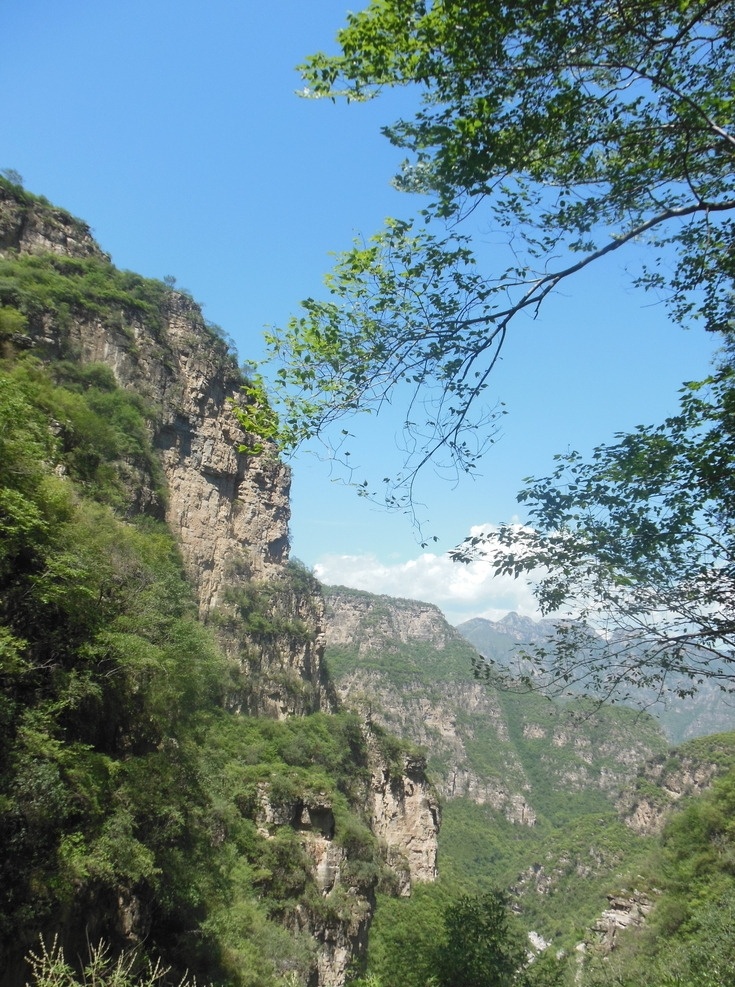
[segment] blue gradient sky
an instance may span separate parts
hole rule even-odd
[[[243,361],[263,356],[262,327],[284,322],[305,296],[318,294],[333,251],[347,248],[355,235],[376,232],[386,215],[413,216],[418,205],[389,186],[402,156],[380,135],[380,126],[411,107],[410,93],[389,94],[371,103],[349,106],[298,99],[296,64],[311,51],[330,47],[348,7],[336,0],[261,2],[246,0],[130,0],[114,5],[86,0],[3,0],[0,21],[0,86],[4,96],[0,166],[20,171],[27,187],[86,220],[117,265],[152,277],[175,276],[234,340]],[[661,305],[627,287],[623,254],[584,274],[549,303],[537,321],[520,324],[510,337],[495,382],[497,398],[507,406],[502,438],[488,454],[478,479],[455,486],[427,473],[421,489],[427,533],[440,539],[427,554],[406,518],[384,514],[335,481],[327,465],[303,452],[294,459],[292,551],[326,580],[435,601],[454,619],[533,607],[525,588],[496,584],[485,573],[454,568],[441,556],[477,525],[510,520],[518,510],[514,498],[524,476],[548,472],[555,451],[587,449],[638,423],[656,421],[675,408],[678,385],[707,373],[715,343],[700,331],[670,327]],[[382,476],[398,461],[393,442],[396,424],[389,414],[362,422],[353,456],[358,475]]]

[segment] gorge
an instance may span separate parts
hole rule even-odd
[[[161,284],[116,271],[82,222],[5,182],[0,188],[0,246],[3,312],[7,315],[2,345],[13,374],[51,375],[59,365],[79,390],[132,393],[146,428],[137,446],[119,456],[109,449],[116,504],[108,512],[120,524],[165,522],[174,538],[202,626],[225,660],[227,681],[219,712],[226,717],[258,716],[273,720],[337,714],[337,701],[323,669],[323,605],[314,579],[288,560],[289,473],[272,448],[255,457],[238,450],[247,440],[231,410],[244,381],[236,362],[190,298]],[[377,880],[382,879],[407,894],[413,882],[435,877],[438,809],[419,757],[400,757],[388,763],[368,728],[343,717],[340,723],[351,739],[346,756],[352,785],[319,777],[271,777],[268,769],[248,779],[248,796],[235,806],[253,826],[262,845],[284,829],[295,836],[289,846],[305,871],[289,903],[271,909],[283,925],[316,944],[304,962],[311,983],[341,984],[354,953],[363,948]],[[73,951],[96,931],[120,946],[155,939],[156,892],[149,879],[127,880],[110,865],[104,877],[66,876],[63,907],[49,888],[46,915],[36,928],[24,915],[34,898],[29,886],[9,908],[1,966],[15,972],[37,935],[53,929]],[[81,422],[70,419],[48,422],[61,438],[44,469],[74,487],[73,498],[89,497],[90,471],[82,478],[68,462],[84,437]],[[43,679],[44,657],[9,689],[20,697],[6,730],[11,745],[18,743],[29,678]],[[22,799],[14,798],[5,824],[18,842],[34,838]],[[122,732],[107,747],[112,763],[150,754]],[[44,818],[47,859],[64,853],[65,826]],[[72,745],[75,728],[53,723],[54,743]],[[67,675],[78,675],[82,660],[78,648],[64,658]],[[100,835],[115,808],[103,806],[95,827]],[[80,907],[96,915],[85,931],[77,928]],[[34,680],[31,692],[39,697],[54,686]],[[221,819],[215,838],[226,845],[228,825]],[[6,606],[4,616],[9,626],[19,630],[17,616]],[[5,572],[6,600],[18,572]],[[85,738],[92,749],[104,746],[101,736]],[[105,451],[85,449],[86,456],[103,460]],[[89,844],[91,834],[76,832],[77,843]],[[101,675],[94,688],[98,698],[106,687]],[[148,744],[162,748],[168,738],[162,735]],[[60,770],[57,783],[64,789],[69,783]],[[5,785],[18,788],[11,771]]]
[[[117,955],[131,949],[171,967],[171,975],[239,987],[338,987],[366,973],[396,987],[387,972],[391,930],[405,929],[426,905],[502,887],[523,932],[559,955],[578,944],[608,948],[623,926],[645,925],[657,892],[650,874],[632,887],[675,806],[688,804],[729,773],[735,760],[733,735],[691,740],[675,752],[652,716],[614,707],[593,710],[582,698],[566,704],[499,691],[472,677],[473,646],[430,605],[320,585],[289,553],[289,471],[272,444],[249,431],[247,379],[218,330],[185,291],[115,268],[83,222],[5,179],[0,179],[0,532],[0,650],[3,691],[0,712],[0,843],[5,847],[0,878],[0,985],[25,985],[27,952],[54,938],[72,961],[101,940]],[[440,935],[416,917],[414,935]]]

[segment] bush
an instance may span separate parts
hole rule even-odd
[[[88,962],[78,974],[67,962],[63,950],[55,937],[49,948],[42,940],[38,952],[31,951],[27,959],[31,969],[32,987],[153,987],[166,981],[169,970],[158,961],[154,964],[148,963],[141,969],[140,960],[133,951],[113,958],[104,941],[90,948]],[[183,976],[177,987],[195,987],[196,981]]]

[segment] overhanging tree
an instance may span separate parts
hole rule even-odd
[[[707,679],[731,693],[735,688],[735,370],[727,366],[712,380],[684,387],[679,413],[658,426],[618,435],[615,444],[598,447],[588,462],[575,453],[557,456],[558,466],[548,478],[530,479],[518,498],[528,506],[530,526],[505,525],[497,532],[470,537],[454,554],[463,563],[479,557],[492,561],[498,574],[535,577],[535,593],[543,613],[574,617],[559,621],[548,643],[521,652],[529,661],[525,684],[575,688],[581,684],[601,698],[641,698],[641,688],[652,703],[669,692],[685,698]],[[478,673],[491,677],[492,667],[479,664]]]
[[[280,362],[273,393],[281,406],[281,439],[287,446],[326,432],[342,416],[405,398],[406,465],[399,477],[386,478],[386,500],[396,506],[410,505],[415,473],[432,460],[468,472],[493,436],[495,411],[488,387],[505,340],[520,316],[536,317],[548,296],[585,268],[634,243],[632,282],[665,300],[674,323],[730,335],[735,314],[732,288],[735,271],[735,4],[730,0],[540,0],[417,0],[374,0],[338,34],[339,53],[313,55],[302,67],[308,96],[365,100],[394,85],[414,89],[418,112],[385,128],[386,136],[407,155],[396,187],[425,196],[420,221],[389,219],[381,232],[340,255],[327,281],[328,300],[306,299],[302,313],[268,337],[272,356]],[[575,613],[580,623],[560,622],[555,641],[534,655],[549,681],[564,685],[580,678],[598,694],[624,697],[629,686],[687,694],[706,675],[729,689],[735,652],[733,610],[732,379],[727,369],[705,388],[687,390],[678,416],[599,448],[588,464],[572,453],[546,480],[531,481],[521,497],[529,506],[533,528],[502,528],[499,545],[481,540],[458,550],[464,559],[490,553],[499,571],[519,575],[543,566],[538,598],[545,613]],[[499,244],[490,260],[476,257],[462,225],[471,215]]]
[[[663,295],[676,322],[700,321],[707,330],[726,330],[734,313],[730,290],[735,269],[734,181],[735,5],[731,0],[567,0],[504,0],[374,0],[338,34],[339,53],[313,55],[302,67],[307,96],[365,100],[394,85],[414,89],[419,107],[414,117],[385,128],[385,135],[408,155],[395,185],[425,195],[420,221],[389,219],[380,233],[340,255],[327,281],[328,300],[306,299],[301,314],[268,335],[272,356],[281,363],[273,389],[281,407],[282,441],[287,446],[325,432],[341,416],[405,398],[406,468],[398,478],[386,478],[388,502],[405,504],[418,468],[432,460],[470,471],[492,435],[496,408],[487,388],[508,332],[522,313],[535,317],[548,295],[584,268],[636,241],[651,247],[632,280]],[[490,262],[478,263],[461,223],[470,215],[503,242]]]

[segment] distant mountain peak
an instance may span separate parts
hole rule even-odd
[[[507,639],[509,638],[518,643],[530,644],[538,642],[546,638],[553,629],[554,622],[547,619],[535,620],[512,610],[496,621],[480,617],[474,618],[457,625],[457,629],[481,651],[483,650],[477,643],[477,635],[484,636],[498,634]]]

